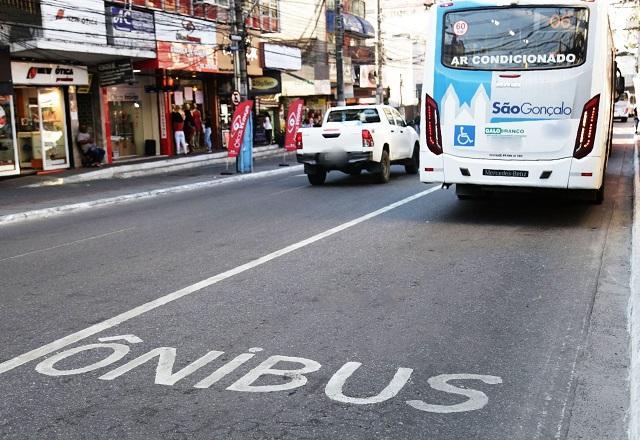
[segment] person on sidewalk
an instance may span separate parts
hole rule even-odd
[[[271,145],[272,143],[273,128],[270,119],[269,115],[265,115],[264,118],[263,125],[263,129],[264,127],[266,137],[267,145]]]
[[[207,152],[211,153],[212,151],[212,137],[211,139],[212,131],[212,121],[210,117],[206,117],[204,123],[204,142],[207,149]]]
[[[188,148],[184,131],[184,119],[180,111],[180,106],[175,105],[172,112],[171,117],[174,134],[176,149],[176,154],[181,154],[183,151],[185,155],[188,154]]]
[[[634,120],[635,126],[635,134],[638,134],[638,127],[640,120],[638,113],[637,106],[633,106],[632,112]]]
[[[186,104],[184,108],[184,130],[187,146],[191,152],[193,151],[195,146],[194,142],[195,126],[195,122],[192,113],[190,105]]]
[[[191,113],[193,118],[194,126],[194,133],[193,140],[195,148],[200,148],[201,144],[201,138],[203,135],[203,124],[202,115],[197,106],[195,104]]]
[[[90,166],[95,166],[100,167],[105,155],[105,150],[97,146],[93,139],[92,135],[88,131],[86,124],[80,124],[77,139],[77,143],[86,157],[90,160]]]

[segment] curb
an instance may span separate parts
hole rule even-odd
[[[248,174],[243,174],[221,179],[201,182],[129,194],[85,202],[71,204],[0,216],[0,226],[6,225],[18,222],[30,220],[42,219],[60,215],[94,208],[114,205],[137,200],[147,199],[164,195],[196,190],[206,188],[246,181],[256,180],[267,177],[282,175],[303,170],[302,164],[291,167]]]
[[[638,156],[638,136],[634,142],[634,195],[631,262],[630,297],[628,311],[628,324],[630,339],[630,370],[629,374],[630,390],[629,431],[629,440],[640,440],[640,320],[640,168]]]
[[[200,167],[227,163],[228,159],[226,152],[212,154],[193,157],[183,157],[167,159],[150,162],[122,165],[100,169],[95,171],[64,177],[26,186],[32,188],[45,186],[71,184],[99,180],[117,178],[123,179],[135,177],[148,176],[162,174]],[[254,158],[260,158],[274,156],[278,154],[282,154],[282,149],[277,146],[258,147],[254,149]]]

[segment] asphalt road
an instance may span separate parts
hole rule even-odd
[[[396,168],[390,185],[373,185],[371,177],[331,174],[325,187],[311,187],[298,172],[246,183],[238,183],[0,228],[0,364],[57,340],[53,351],[0,374],[0,438],[114,439],[118,438],[217,439],[319,438],[336,439],[485,439],[624,438],[626,356],[624,311],[628,291],[633,155],[629,134],[620,137],[608,168],[606,203],[596,206],[563,198],[504,196],[482,201],[457,201],[453,190],[431,189]],[[74,332],[82,332],[73,341],[59,341]],[[99,340],[126,334],[125,340]],[[148,302],[164,297],[163,304]]]

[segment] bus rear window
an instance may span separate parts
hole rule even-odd
[[[585,8],[547,7],[513,7],[511,8],[493,8],[478,10],[468,10],[448,13],[444,16],[442,62],[445,66],[457,69],[480,70],[533,70],[563,68],[579,66],[585,62],[587,51],[587,36],[589,11]]]

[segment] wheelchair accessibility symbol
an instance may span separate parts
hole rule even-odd
[[[455,125],[454,142],[454,146],[459,147],[475,147],[475,126],[467,125]]]

